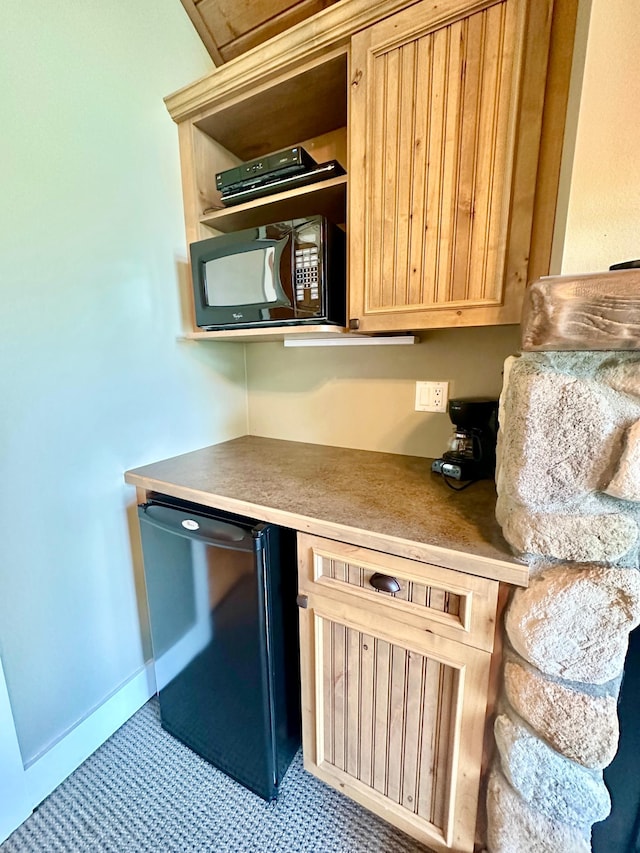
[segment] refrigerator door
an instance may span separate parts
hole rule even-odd
[[[270,590],[272,581],[267,575],[273,547],[271,526],[201,515],[181,506],[177,508],[151,503],[139,507],[148,603],[162,726],[211,763],[268,801],[276,796],[278,782],[277,726],[274,691],[281,690],[286,677],[280,661],[273,659]]]

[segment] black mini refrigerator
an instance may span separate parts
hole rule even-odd
[[[265,800],[275,800],[281,780],[300,743],[300,696],[295,531],[218,511],[155,493],[146,504],[138,506],[153,651],[162,726],[195,752]]]

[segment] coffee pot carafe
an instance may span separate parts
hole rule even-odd
[[[497,430],[497,418],[498,400],[486,398],[456,398],[449,401],[448,413],[454,428],[453,433],[448,442],[447,448],[440,459],[436,459],[432,464],[432,471],[456,480],[472,481],[494,477],[495,469],[495,454]]]

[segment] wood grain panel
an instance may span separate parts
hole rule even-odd
[[[333,747],[333,763],[339,768],[346,771],[346,752],[345,748],[346,734],[346,723],[348,715],[346,689],[347,651],[346,637],[347,629],[339,624],[331,623],[332,639],[332,659],[326,663],[330,666],[329,674],[333,687],[333,706],[332,710],[333,722],[333,729],[331,736]]]
[[[296,5],[296,0],[196,0],[196,6],[200,13],[207,22],[210,29],[216,35],[216,41],[219,47],[228,43]]]
[[[374,670],[375,674],[374,691],[374,717],[373,738],[371,750],[373,757],[372,763],[373,773],[372,787],[385,796],[387,791],[388,765],[389,756],[388,743],[388,735],[390,720],[390,682],[392,651],[390,644],[383,640],[376,638],[375,643],[375,649]]]
[[[440,637],[424,617],[415,624],[394,619],[389,605],[395,600],[385,597],[386,605],[372,609],[362,605],[360,585],[367,568],[346,555],[354,550],[342,544],[298,533],[299,589],[307,596],[307,607],[300,611],[304,768],[426,844],[430,850],[470,853],[474,842],[490,662],[490,653]],[[317,546],[309,543],[323,543],[327,557],[318,560]],[[341,585],[348,593],[338,595],[325,581]],[[414,591],[407,585],[408,598]]]
[[[417,98],[414,111],[414,129],[413,156],[409,158],[412,171],[410,180],[412,187],[409,242],[410,240],[407,297],[408,304],[418,304],[433,301],[432,277],[425,275],[423,224],[424,212],[427,208],[427,189],[430,172],[429,155],[430,147],[428,143],[431,111],[432,74],[433,66],[433,39],[422,39],[416,43],[416,63],[415,76],[421,83],[422,97]]]
[[[461,143],[460,91],[463,72],[463,60],[461,40],[462,22],[455,22],[444,30],[442,36],[446,39],[445,58],[441,69],[442,77],[441,83],[445,107],[444,114],[444,137],[442,149],[440,153],[442,178],[438,220],[438,256],[436,294],[436,304],[452,302],[450,288],[453,274],[452,263],[455,238],[455,226],[457,211],[459,204],[457,180]]]
[[[585,275],[546,277],[532,283],[527,289],[522,320],[522,349],[526,352],[558,350],[567,351],[640,350],[640,269],[634,268]]]
[[[358,777],[364,784],[373,786],[373,768],[375,756],[374,743],[375,722],[376,718],[374,710],[375,690],[375,679],[378,641],[371,635],[362,633],[361,638],[361,659],[359,714],[358,726],[359,730],[359,742]]]
[[[338,49],[319,59],[312,60],[296,70],[296,74],[284,73],[276,79],[257,81],[249,92],[239,93],[207,111],[194,123],[203,131],[244,161],[314,138],[346,126],[347,113],[346,94],[347,57],[344,49]]]
[[[240,55],[332,5],[337,0],[194,0],[180,0],[216,65],[220,65]]]
[[[504,255],[506,223],[503,214],[508,194],[493,191],[494,185],[509,181],[508,140],[511,126],[508,107],[513,93],[513,46],[508,50],[507,39],[514,39],[515,26],[506,14],[507,0],[390,47],[372,48],[368,55],[370,84],[368,150],[380,153],[366,162],[366,180],[371,200],[365,250],[368,288],[365,310],[370,312],[500,300],[498,270]]]
[[[485,12],[465,20],[461,26],[462,56],[461,73],[459,156],[456,191],[458,200],[453,226],[452,273],[450,296],[452,302],[467,299],[473,269],[469,263],[469,250],[475,213],[475,183],[478,147],[477,142],[478,115],[481,104],[480,98],[482,74]]]
[[[472,301],[483,298],[483,282],[499,281],[496,259],[490,250],[494,239],[491,217],[494,195],[503,189],[496,181],[494,166],[497,126],[494,114],[482,109],[482,100],[479,101],[476,122],[475,173],[473,204],[475,227],[469,235],[469,268],[470,272],[467,295]],[[504,30],[504,5],[489,9],[481,16],[482,34],[484,49],[477,72],[480,81],[478,99],[497,99],[500,86],[502,59],[502,34]]]
[[[304,534],[298,534],[299,554],[306,554],[309,560],[307,570],[309,574],[302,578],[300,590],[306,592],[318,591],[340,600],[357,600],[360,606],[374,612],[383,612],[388,618],[395,618],[413,625],[423,625],[433,622],[433,629],[461,642],[491,651],[494,639],[495,610],[499,585],[493,581],[478,579],[431,565],[422,564]],[[389,593],[375,589],[371,582],[374,574],[383,574],[393,578],[400,587],[397,593]]]
[[[412,581],[401,578],[396,579],[401,588],[397,593],[390,593],[376,590],[376,594],[382,598],[388,598],[416,604],[440,613],[450,614],[456,616],[460,614],[462,609],[461,596],[457,593],[418,581]],[[340,581],[370,592],[373,588],[370,582],[375,573],[374,569],[320,556],[318,577],[325,577]]]
[[[320,758],[375,789],[395,803],[444,831],[448,815],[452,754],[452,725],[458,688],[457,672],[454,668],[396,644],[388,643],[357,630],[329,620],[322,620],[324,641],[323,667],[324,681],[322,717],[324,721],[324,755]]]

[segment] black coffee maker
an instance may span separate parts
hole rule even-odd
[[[454,432],[442,457],[432,462],[432,471],[442,474],[446,478],[463,481],[474,481],[482,479],[493,478],[495,474],[498,400],[486,398],[458,398],[449,400],[448,413],[454,427]]]

